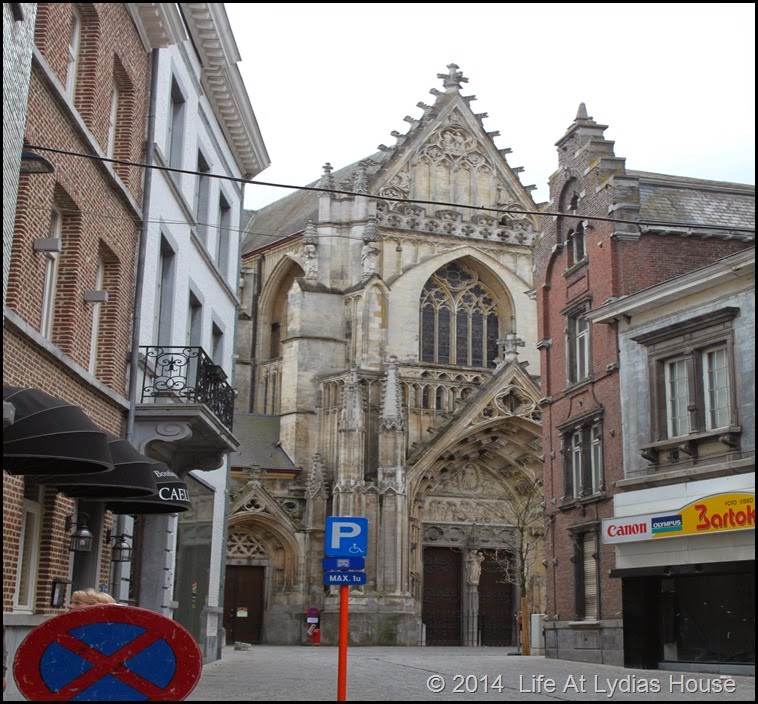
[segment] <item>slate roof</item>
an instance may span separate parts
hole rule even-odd
[[[253,214],[248,223],[242,246],[242,255],[265,247],[303,230],[309,219],[317,221],[319,191],[299,190],[266,206]],[[351,191],[351,187],[343,185],[343,181],[352,181],[360,163],[367,160],[363,159],[331,173],[335,189]],[[387,157],[387,152],[378,152],[368,157],[369,162],[366,172],[368,178],[374,175]],[[306,185],[312,188],[320,187],[320,179]]]
[[[298,469],[279,445],[280,418],[276,416],[253,414],[235,414],[234,421],[234,434],[240,442],[240,446],[238,450],[230,455],[230,466],[235,467],[243,467],[247,468],[253,465],[258,465],[263,469]]]
[[[626,175],[640,178],[640,219],[644,221],[702,224],[711,224],[753,230],[755,223],[755,186],[665,175],[629,170]]]

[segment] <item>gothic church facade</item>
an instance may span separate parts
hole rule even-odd
[[[517,645],[519,605],[527,598],[531,612],[543,611],[541,480],[542,475],[536,309],[532,281],[532,246],[540,230],[539,209],[506,157],[471,106],[472,96],[462,96],[463,74],[451,63],[431,106],[419,103],[424,113],[391,146],[334,173],[328,163],[313,190],[299,191],[255,213],[249,222],[243,247],[242,294],[237,336],[235,432],[242,446],[232,457],[233,494],[229,512],[224,626],[228,642],[307,643],[307,609],[318,609],[323,643],[336,643],[339,608],[338,588],[323,585],[324,526],[327,515],[368,517],[369,535],[365,586],[350,590],[350,639],[358,645]]]

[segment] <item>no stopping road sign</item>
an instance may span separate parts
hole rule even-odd
[[[30,701],[178,701],[185,699],[198,683],[202,669],[202,655],[192,635],[178,623],[157,613],[145,609],[118,605],[100,605],[59,615],[48,620],[30,632],[18,648],[14,661],[14,675],[19,691]]]

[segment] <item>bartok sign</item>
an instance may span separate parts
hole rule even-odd
[[[602,523],[602,537],[604,543],[609,544],[639,541],[751,529],[755,529],[755,493],[723,493],[700,498],[686,505],[680,509],[653,514],[604,519]]]

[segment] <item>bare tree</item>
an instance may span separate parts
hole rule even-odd
[[[520,465],[512,468],[507,475],[508,482],[505,488],[505,497],[498,504],[497,519],[511,528],[510,544],[496,551],[492,560],[501,575],[501,581],[516,586],[520,596],[520,619],[522,626],[522,655],[530,654],[529,631],[530,604],[529,599],[531,589],[539,579],[542,571],[542,558],[544,554],[544,500],[542,468]]]

